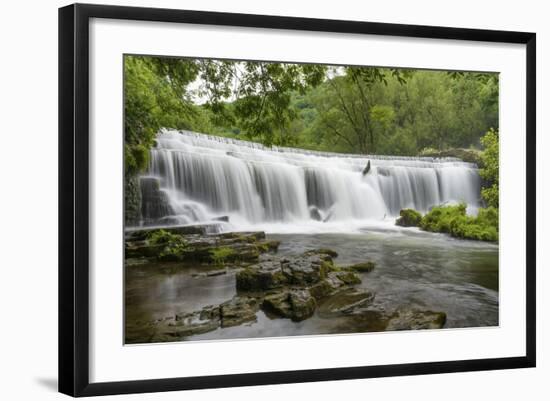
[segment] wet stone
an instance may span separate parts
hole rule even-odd
[[[446,314],[443,312],[408,310],[399,310],[390,318],[385,331],[408,330],[431,329],[438,329],[443,328],[446,322]]]
[[[319,314],[325,316],[329,316],[337,314],[343,314],[352,313],[357,308],[364,307],[372,303],[374,299],[374,294],[366,290],[357,288],[346,288],[337,292],[322,302],[319,308]]]
[[[236,296],[231,300],[220,305],[221,327],[230,327],[240,325],[247,322],[254,322],[257,320],[256,313],[258,312],[260,305],[259,301],[255,298],[249,297],[242,297]]]

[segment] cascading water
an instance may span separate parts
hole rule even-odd
[[[446,203],[463,202],[476,209],[480,201],[480,180],[476,165],[453,159],[355,155],[339,154],[278,147],[268,148],[256,143],[212,136],[185,131],[162,130],[157,136],[157,146],[151,150],[151,159],[148,173],[141,178],[142,198],[142,225],[164,225],[205,223],[220,220],[228,220],[229,229],[245,229],[255,226],[294,226],[296,231],[306,231],[312,227],[338,227],[341,231],[364,222],[374,222],[396,217],[402,208],[412,208],[425,212],[432,206]],[[370,172],[362,174],[369,160],[371,165]]]

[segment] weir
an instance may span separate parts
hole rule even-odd
[[[478,208],[480,200],[480,179],[476,165],[451,158],[439,159],[430,158],[340,154],[279,147],[269,148],[256,143],[184,131],[163,130],[156,136],[157,145],[152,149],[148,172],[141,177],[142,205],[142,225],[174,225],[203,223],[228,219],[232,229],[272,223],[298,224],[302,227],[325,224],[341,225],[344,229],[349,222],[378,221],[397,216],[402,208],[412,208],[425,213],[434,205],[463,202],[472,208]],[[369,161],[371,166],[367,174],[362,174]]]

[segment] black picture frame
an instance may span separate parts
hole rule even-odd
[[[59,391],[72,396],[85,396],[274,384],[457,372],[535,367],[536,361],[536,317],[535,312],[536,250],[536,192],[535,183],[536,148],[536,34],[532,33],[333,20],[164,9],[78,4],[59,8]],[[526,352],[524,356],[516,357],[356,367],[269,372],[114,382],[90,383],[89,378],[89,185],[88,177],[89,169],[89,69],[89,22],[91,18],[150,21],[295,30],[476,41],[522,44],[526,45],[526,150],[527,154],[526,177],[526,328]]]

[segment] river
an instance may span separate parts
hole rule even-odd
[[[279,254],[298,254],[308,249],[324,247],[336,250],[340,254],[335,260],[337,264],[343,265],[370,260],[376,262],[376,268],[371,272],[362,274],[361,286],[375,293],[373,308],[389,311],[404,307],[446,312],[447,316],[446,328],[497,326],[499,322],[498,245],[489,243],[454,239],[443,234],[426,233],[413,228],[388,227],[365,228],[362,232],[351,234],[336,233],[306,234],[270,234],[267,238],[281,241]],[[163,264],[127,266],[125,294],[127,324],[132,325],[136,322],[150,321],[183,312],[191,312],[211,304],[218,304],[230,299],[235,295],[235,275],[231,273],[212,277],[192,277],[197,273],[204,272],[205,267],[183,267],[168,263]],[[256,322],[228,328],[220,328],[214,331],[181,339],[188,340],[223,339],[342,333],[375,331],[379,329],[375,316],[323,318],[317,314],[301,322],[293,322],[288,319],[272,319],[259,310]]]

